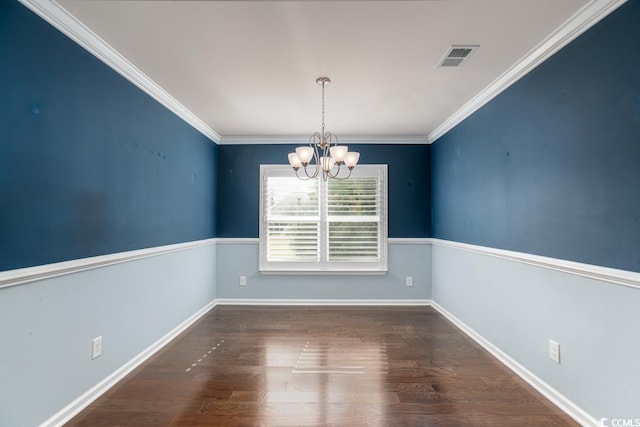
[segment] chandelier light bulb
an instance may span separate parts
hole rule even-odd
[[[337,164],[341,164],[343,162],[348,151],[348,147],[346,146],[334,146],[330,148],[330,152],[331,156]]]
[[[293,168],[297,170],[301,165],[301,161],[296,153],[293,152],[288,154],[288,159],[290,164]]]
[[[304,147],[297,147],[295,153],[302,164],[306,166],[311,160],[314,154],[314,152],[313,148],[306,146],[302,146]]]
[[[346,152],[345,160],[344,160],[346,165],[350,170],[354,168],[358,162],[359,160],[360,153],[358,152],[348,152],[347,154]]]

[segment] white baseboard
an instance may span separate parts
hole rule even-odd
[[[397,299],[393,300],[389,299],[240,299],[222,298],[215,301],[219,305],[242,305],[265,306],[427,306],[431,305],[431,299]]]
[[[431,306],[436,310],[501,362],[533,387],[568,415],[583,426],[596,427],[600,426],[598,421],[555,389],[531,372],[463,322],[433,300]]]
[[[100,382],[70,403],[65,407],[41,424],[40,427],[57,427],[63,425],[121,380],[128,374],[162,348],[209,311],[216,306],[216,301],[214,300],[198,311],[150,346],[137,355]]]

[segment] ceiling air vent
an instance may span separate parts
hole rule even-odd
[[[438,65],[440,67],[452,67],[457,68],[461,67],[464,62],[471,56],[473,52],[479,48],[479,45],[452,45],[448,48],[446,53],[441,60]]]

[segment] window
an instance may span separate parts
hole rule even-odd
[[[260,272],[384,272],[387,268],[386,246],[387,242],[386,187],[387,165],[359,165],[348,180],[328,180],[316,179],[302,181],[296,177],[289,166],[261,165],[260,244]]]

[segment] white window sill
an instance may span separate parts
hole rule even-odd
[[[258,272],[262,275],[334,275],[350,276],[357,275],[386,275],[389,270],[261,270]]]

